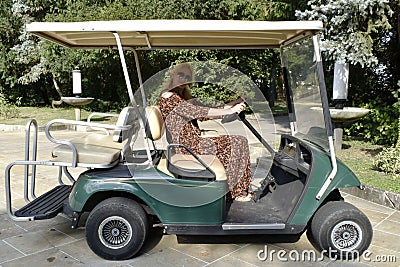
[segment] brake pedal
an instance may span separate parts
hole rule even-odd
[[[268,187],[268,190],[272,193],[276,188],[275,178],[270,174],[268,174],[261,184],[260,188],[256,191],[253,198],[254,202],[257,202],[261,197],[267,187]]]

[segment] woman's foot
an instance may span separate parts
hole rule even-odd
[[[252,192],[248,193],[247,195],[239,196],[235,198],[235,201],[242,202],[248,202],[252,200],[254,193]]]

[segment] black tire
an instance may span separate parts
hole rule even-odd
[[[103,258],[109,260],[122,260],[129,259],[136,255],[143,245],[146,239],[148,231],[148,222],[146,214],[142,207],[135,201],[127,198],[117,197],[113,197],[105,200],[99,203],[92,211],[87,219],[86,228],[86,239],[89,246],[95,254]]]
[[[313,236],[313,234],[311,228],[312,227],[309,227],[306,232],[306,234],[307,238],[314,248],[319,251],[322,251],[321,247],[318,244],[315,240]]]
[[[311,244],[318,250],[322,252],[327,256],[334,259],[351,259],[362,255],[362,254],[369,246],[371,242],[373,233],[372,226],[367,216],[351,204],[341,201],[333,201],[327,203],[318,210],[314,216],[311,223],[310,229],[307,230],[307,235]]]

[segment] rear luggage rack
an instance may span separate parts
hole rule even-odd
[[[113,160],[99,161],[94,161],[88,156],[88,162],[78,162],[78,148],[71,141],[55,139],[50,133],[51,126],[56,123],[60,123],[90,126],[96,128],[100,128],[108,133],[109,128],[120,131],[130,130],[131,126],[125,125],[128,120],[127,116],[134,113],[131,107],[123,108],[120,115],[124,120],[124,125],[120,126],[118,125],[98,124],[57,119],[53,120],[47,124],[45,130],[47,139],[56,144],[68,146],[72,152],[72,160],[58,161],[53,158],[50,160],[37,160],[38,126],[36,120],[30,119],[27,123],[25,129],[25,156],[24,160],[17,160],[8,164],[5,170],[5,183],[7,214],[15,221],[27,221],[48,219],[54,217],[59,213],[64,211],[63,204],[67,199],[69,195],[71,186],[63,183],[63,175],[69,180],[69,184],[73,184],[76,181],[69,171],[68,167],[108,168],[115,166],[121,161],[121,151],[124,149],[123,144],[105,146],[102,152],[111,150],[113,154],[104,156],[107,159],[111,158]],[[58,186],[37,198],[35,192],[37,166],[53,166],[58,167]],[[15,212],[12,205],[12,195],[11,176],[17,175],[10,170],[17,165],[24,166],[23,184],[24,186],[23,198],[27,204],[22,208]],[[109,137],[103,134],[99,136],[95,136],[94,141],[114,141],[113,136],[105,140],[101,137]],[[82,146],[86,149],[82,150],[85,154],[88,147]],[[33,130],[33,135],[31,138],[31,130]],[[127,140],[127,145],[131,142]],[[88,145],[91,145],[88,140]],[[83,145],[78,142],[77,144]]]
[[[32,217],[36,220],[40,220],[52,218],[62,211],[63,207],[63,202],[68,198],[70,191],[70,185],[60,185],[56,187],[37,198],[22,208],[15,212],[15,217]]]

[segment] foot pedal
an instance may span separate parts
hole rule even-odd
[[[22,208],[15,212],[14,216],[21,217],[34,217],[35,220],[49,219],[54,217],[63,210],[63,204],[64,200],[68,198],[70,191],[70,185],[59,185],[46,193],[35,199]]]
[[[276,187],[275,182],[275,178],[270,174],[269,173],[265,179],[264,179],[259,188],[254,194],[253,200],[256,202],[260,199],[264,192],[267,187],[268,187],[269,191],[272,192],[274,191]]]

